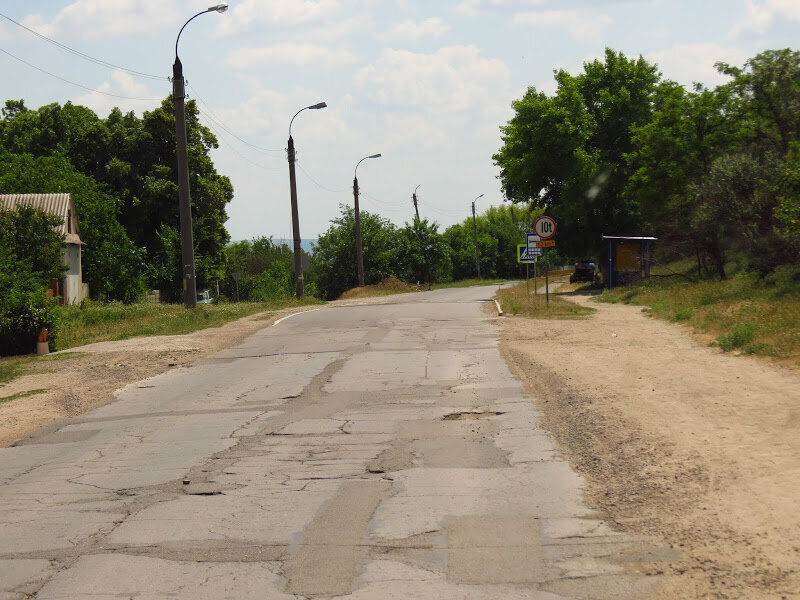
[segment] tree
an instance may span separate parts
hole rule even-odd
[[[406,281],[428,283],[450,281],[452,277],[452,263],[450,259],[450,249],[443,238],[438,232],[438,224],[430,222],[426,219],[415,219],[411,224],[407,223],[398,232],[398,243],[397,256],[400,278]]]
[[[493,158],[501,170],[500,176],[506,198],[514,202],[529,202],[544,209],[560,223],[559,242],[576,254],[588,254],[600,249],[602,233],[634,232],[642,225],[641,210],[636,199],[622,194],[632,173],[625,156],[633,150],[632,129],[650,121],[653,101],[659,79],[657,69],[642,58],[632,60],[607,48],[604,60],[584,64],[584,72],[574,77],[563,70],[556,72],[557,91],[551,98],[531,87],[521,100],[513,103],[515,115],[506,126],[501,127],[503,145]]]
[[[319,237],[311,262],[312,269],[311,280],[315,283],[320,294],[326,299],[335,299],[345,291],[358,285],[355,240],[355,220],[354,209],[340,204],[342,215],[333,220],[328,230]],[[397,234],[395,226],[386,219],[366,211],[360,211],[365,284],[370,285],[397,274]]]
[[[222,279],[221,289],[227,297],[242,300],[263,300],[280,297],[288,297],[292,295],[294,288],[292,269],[292,252],[286,244],[275,244],[271,238],[262,237],[248,240],[230,243],[225,249],[226,257],[225,273]],[[234,273],[238,274],[238,282],[234,280]]]

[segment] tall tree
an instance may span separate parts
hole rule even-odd
[[[324,299],[335,299],[345,291],[358,285],[355,240],[355,216],[353,207],[341,205],[341,215],[332,221],[328,230],[319,237],[312,259],[312,280],[316,285],[319,292]],[[395,226],[387,220],[375,214],[364,211],[360,211],[365,283],[369,285],[378,283],[388,277],[397,276],[397,234]]]
[[[575,255],[590,253],[601,247],[601,233],[626,233],[638,230],[643,224],[640,207],[635,198],[626,197],[623,192],[632,173],[625,156],[633,150],[632,129],[651,120],[653,100],[659,80],[657,69],[641,57],[635,60],[606,48],[605,59],[584,64],[584,72],[574,76],[562,70],[556,72],[557,91],[551,98],[531,87],[521,100],[513,103],[515,115],[506,126],[501,127],[503,145],[493,158],[501,170],[500,176],[506,198],[514,202],[531,202],[544,209],[559,222],[559,243]]]

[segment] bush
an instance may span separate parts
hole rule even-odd
[[[46,288],[30,273],[0,271],[0,355],[5,356],[31,353],[35,351],[38,335],[42,329],[47,329],[50,348],[55,349],[58,327],[58,322],[55,310],[55,300],[47,297]]]

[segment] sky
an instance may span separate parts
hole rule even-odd
[[[578,74],[585,63],[602,57],[606,47],[657,63],[663,77],[690,86],[696,81],[712,88],[727,81],[713,67],[719,61],[739,65],[763,50],[793,47],[800,21],[799,0],[233,0],[227,12],[201,14],[185,28],[178,44],[189,96],[200,104],[201,121],[217,135],[220,147],[211,152],[217,171],[231,178],[235,195],[228,207],[227,228],[233,241],[266,236],[291,239],[290,193],[286,151],[290,120],[301,108],[324,101],[328,108],[302,111],[293,121],[292,132],[297,152],[297,186],[301,237],[313,239],[327,230],[343,204],[353,206],[353,172],[362,157],[382,153],[358,165],[361,208],[401,226],[414,218],[412,194],[417,189],[420,216],[439,223],[440,231],[469,217],[474,199],[479,213],[504,201],[492,156],[502,144],[500,129],[513,115],[511,104],[531,86],[550,94],[555,91],[554,68]],[[114,106],[142,115],[171,93],[171,77],[177,34],[188,19],[211,5],[211,0],[0,0],[0,100],[23,99],[29,108],[68,101],[87,106],[104,118]]]

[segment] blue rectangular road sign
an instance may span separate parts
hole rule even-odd
[[[529,248],[524,244],[519,244],[517,247],[517,262],[522,263],[534,263],[537,257],[542,255],[542,248]]]

